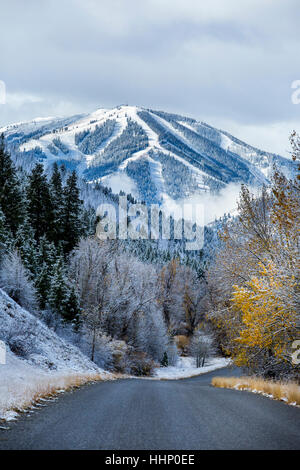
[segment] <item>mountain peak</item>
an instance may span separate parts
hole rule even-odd
[[[253,185],[268,183],[274,162],[289,174],[294,170],[292,162],[282,157],[255,148],[239,140],[227,133],[216,129],[200,121],[184,116],[123,104],[111,109],[99,108],[91,113],[78,115],[67,118],[45,118],[12,125],[2,129],[6,137],[9,146],[26,157],[41,161],[47,166],[52,165],[55,160],[60,164],[64,163],[67,168],[74,169],[89,182],[100,181],[115,191],[124,190],[132,193],[135,197],[151,202],[180,199],[205,192],[217,192],[230,183],[247,183]]]

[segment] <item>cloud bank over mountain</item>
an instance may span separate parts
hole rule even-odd
[[[299,78],[299,8],[296,0],[281,2],[246,0],[242,2],[213,0],[209,2],[169,0],[162,2],[154,0],[124,2],[119,0],[54,0],[47,4],[30,0],[25,3],[13,0],[2,6],[0,21],[1,61],[1,80],[5,81],[7,88],[7,104],[0,107],[0,125],[40,116],[68,115],[101,106],[110,107],[125,103],[182,113],[205,121],[216,127],[223,128],[255,146],[286,155],[288,147],[288,133],[294,128],[300,128],[299,107],[291,103],[291,83]]]

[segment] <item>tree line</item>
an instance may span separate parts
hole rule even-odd
[[[242,366],[252,373],[274,378],[299,378],[299,364],[294,361],[293,348],[299,337],[300,311],[299,282],[300,274],[299,251],[300,217],[300,166],[293,179],[289,179],[275,167],[270,187],[263,187],[255,197],[246,186],[242,186],[238,207],[238,216],[229,220],[219,233],[220,245],[206,274],[207,280],[206,306],[208,319],[213,324],[223,352],[233,357],[237,365]],[[300,139],[294,132],[291,137],[294,161],[299,160],[300,154]]]
[[[175,337],[181,334],[193,336],[203,318],[201,303],[204,286],[196,271],[171,257],[168,262],[152,264],[146,255],[137,257],[117,241],[100,241],[95,236],[96,217],[94,210],[84,208],[75,172],[65,175],[65,169],[54,164],[52,171],[47,175],[39,162],[27,173],[17,171],[1,137],[0,146],[0,285],[16,302],[36,315],[59,334],[80,347],[90,358],[103,367],[139,375],[151,373],[154,363],[175,364],[178,355]]]

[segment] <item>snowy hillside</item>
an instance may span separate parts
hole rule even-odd
[[[206,124],[187,117],[130,106],[122,106],[112,109],[99,109],[92,113],[63,119],[48,118],[35,120],[27,123],[19,123],[2,128],[11,151],[25,158],[33,158],[43,162],[47,166],[56,161],[64,165],[69,169],[74,169],[88,181],[100,181],[117,193],[122,189],[141,200],[163,203],[206,192],[216,192],[230,183],[248,183],[253,185],[267,183],[274,163],[290,174],[293,170],[292,162],[280,156],[265,152],[248,145],[225,132],[216,129]]]
[[[75,385],[79,385],[91,380],[111,379],[111,374],[100,369],[75,347],[60,338],[44,324],[17,304],[6,294],[0,288],[0,340],[6,344],[6,364],[0,364],[0,418],[11,419],[15,417],[17,410],[22,410],[31,405],[39,398],[50,395],[59,390],[64,390]]]
[[[15,355],[20,357],[30,364],[46,370],[61,370],[95,372],[100,372],[99,368],[92,362],[74,346],[61,339],[43,323],[16,303],[5,293],[0,288],[0,340],[4,341]],[[0,366],[0,375],[3,371],[5,366]]]

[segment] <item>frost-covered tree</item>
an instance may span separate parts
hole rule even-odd
[[[195,331],[190,343],[189,350],[190,354],[196,359],[196,367],[204,367],[206,359],[210,357],[215,353],[213,345],[213,339],[210,334],[204,333],[199,329]]]
[[[74,170],[68,178],[65,186],[63,192],[63,206],[62,210],[63,228],[62,238],[65,252],[68,253],[75,247],[79,240],[83,229],[81,215],[82,217],[82,202],[80,198],[79,189],[77,185],[77,177]]]
[[[217,253],[215,262],[211,264],[208,274],[208,301],[209,317],[214,325],[223,351],[232,355],[238,365],[243,366],[252,372],[271,377],[297,376],[297,365],[292,363],[291,345],[298,336],[299,314],[299,230],[300,224],[299,179],[297,173],[294,179],[287,179],[279,170],[275,168],[270,188],[263,188],[255,197],[247,187],[242,187],[238,208],[238,216],[228,222],[220,233],[222,243]],[[295,134],[292,141],[294,153],[300,152]]]
[[[30,272],[33,277],[36,273],[38,260],[37,259],[37,242],[34,237],[34,231],[29,220],[27,216],[26,216],[23,222],[19,227],[15,236],[14,245],[20,255],[25,266]]]
[[[81,309],[80,307],[78,295],[74,286],[70,289],[65,305],[64,320],[68,322],[72,322],[76,330],[77,329],[78,329],[82,320],[81,317]]]
[[[0,264],[2,259],[2,258],[12,242],[12,236],[8,227],[6,223],[6,220],[4,214],[0,207]]]
[[[5,147],[4,135],[0,135],[0,207],[5,217],[7,226],[11,230],[13,234],[15,234],[19,225],[22,221],[24,216],[24,201],[20,183],[17,177],[16,171],[10,156]]]
[[[53,233],[51,234],[51,238],[57,246],[61,242],[63,235],[63,189],[61,173],[56,162],[55,162],[53,166],[53,170],[52,175],[50,181],[50,190],[52,203],[53,213]]]
[[[204,307],[203,302],[205,294],[206,287],[204,282],[199,280],[196,272],[188,267],[183,267],[181,271],[182,275],[181,279],[183,284],[183,306],[185,319],[184,320],[185,329],[188,336],[193,335],[194,331],[199,326],[200,321],[204,319]]]
[[[29,181],[26,189],[27,195],[27,210],[30,223],[34,231],[34,236],[37,241],[44,235],[52,232],[53,226],[53,208],[50,193],[49,186],[46,175],[44,174],[43,165],[39,163],[34,167],[32,172],[29,176]]]
[[[50,292],[51,284],[51,279],[52,269],[50,269],[48,265],[45,261],[39,268],[39,270],[35,277],[35,282],[36,294],[38,302],[40,309],[45,310],[48,300]]]
[[[51,309],[56,313],[60,314],[63,319],[67,316],[67,304],[69,297],[69,292],[68,281],[63,261],[60,257],[56,262],[53,268],[53,272],[50,281],[50,288],[48,298],[48,302]]]
[[[105,333],[114,339],[124,341],[137,350],[145,352],[154,359],[160,361],[168,342],[168,338],[161,309],[157,301],[158,288],[157,273],[153,266],[144,264],[135,259],[130,255],[120,252],[116,243],[99,242],[97,239],[92,238],[81,241],[71,257],[70,276],[78,290],[82,312],[82,327],[87,329],[91,345],[91,357],[94,357],[96,352],[97,338]]]

